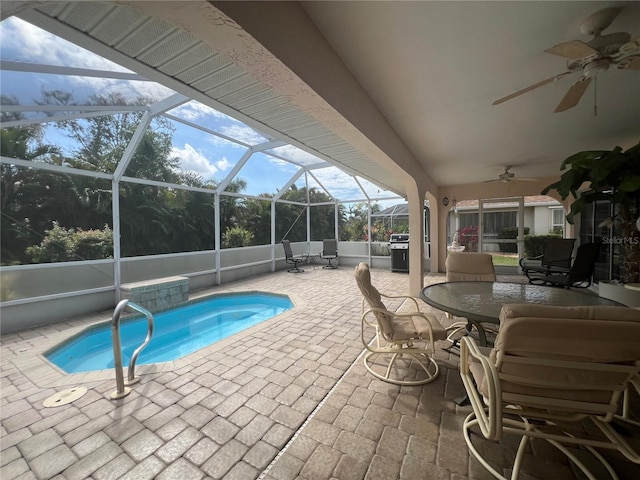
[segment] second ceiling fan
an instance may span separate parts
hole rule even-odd
[[[490,180],[484,181],[483,183],[497,182],[508,183],[516,180],[523,181],[535,181],[535,178],[528,178],[518,177],[513,173],[508,170],[514,167],[510,166],[506,166],[504,172],[500,174],[497,178]]]
[[[631,40],[631,34],[624,32],[617,32],[601,36],[602,31],[607,28],[620,12],[621,7],[611,7],[599,11],[586,18],[582,23],[580,30],[583,34],[594,36],[589,42],[575,40],[558,44],[545,50],[544,52],[568,58],[567,70],[494,101],[492,105],[497,105],[574,73],[580,72],[580,77],[569,89],[553,112],[563,112],[577,105],[594,77],[599,73],[604,72],[611,66],[626,70],[640,70],[640,37]]]

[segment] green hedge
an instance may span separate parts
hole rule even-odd
[[[518,227],[507,227],[500,230],[497,236],[498,239],[516,239],[518,234]],[[499,244],[499,251],[502,253],[517,253],[517,246],[514,242],[514,244]],[[530,228],[528,227],[524,227],[524,234],[528,235]]]
[[[526,235],[524,239],[524,256],[528,258],[538,256],[543,254],[545,245],[550,238],[562,238],[562,235],[557,235],[550,234],[546,235]]]

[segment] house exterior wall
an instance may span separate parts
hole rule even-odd
[[[533,208],[534,218],[533,227],[529,234],[541,235],[545,235],[549,233],[550,217],[551,212],[548,206],[538,206]]]

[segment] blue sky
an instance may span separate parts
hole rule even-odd
[[[130,72],[125,68],[19,19],[11,17],[0,23],[0,58],[5,61],[82,68],[115,72]],[[0,71],[0,86],[3,95],[15,96],[21,104],[32,104],[41,97],[43,89],[52,90],[56,89],[72,93],[76,102],[82,104],[93,94],[119,93],[132,100],[141,96],[148,96],[160,100],[174,94],[171,90],[154,82],[111,79],[93,77],[7,71]],[[199,173],[205,180],[225,178],[244,153],[245,147],[172,120],[175,130],[173,138],[173,154],[180,159],[182,170]],[[243,123],[198,102],[192,101],[167,113],[205,127],[249,145],[256,145],[269,140]],[[265,154],[253,156],[238,175],[248,182],[246,194],[276,193],[299,168],[281,159]],[[314,174],[333,195],[343,201],[363,197],[354,180],[339,169],[333,168],[314,170]],[[273,153],[285,159],[291,159],[305,165],[320,162],[318,158],[290,145],[273,149]],[[45,141],[59,145],[68,152],[74,147],[53,124],[46,124]],[[381,192],[376,186],[364,181],[365,190],[372,195],[394,196],[389,192]],[[295,185],[304,187],[304,182],[300,180]]]

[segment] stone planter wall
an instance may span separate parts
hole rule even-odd
[[[122,299],[127,299],[147,309],[152,312],[157,312],[187,301],[189,297],[189,281],[188,277],[174,276],[126,284],[121,285]]]

